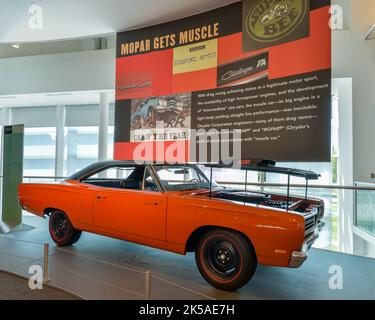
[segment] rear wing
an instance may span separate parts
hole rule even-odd
[[[271,160],[250,160],[248,161],[242,161],[238,164],[233,163],[228,165],[219,163],[205,164],[206,167],[210,168],[210,197],[212,192],[212,172],[213,168],[237,168],[246,171],[245,192],[247,189],[247,171],[267,172],[272,173],[283,174],[288,176],[287,193],[287,212],[289,209],[290,189],[291,181],[291,176],[297,177],[304,178],[306,182],[305,191],[305,201],[307,201],[308,195],[308,180],[318,180],[321,175],[311,171],[290,168],[280,167],[276,166],[276,162]]]
[[[318,180],[321,175],[311,171],[282,167],[276,166],[276,162],[269,160],[252,160],[250,161],[242,161],[240,165],[232,164],[227,165],[227,164],[216,163],[212,164],[205,164],[206,167],[211,168],[237,168],[242,170],[253,171],[274,173],[281,174],[303,178],[307,180]]]

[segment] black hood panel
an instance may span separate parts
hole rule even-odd
[[[260,204],[270,199],[270,195],[260,193],[246,192],[245,191],[225,190],[226,191],[222,191],[215,193],[212,194],[212,197],[221,199],[234,201],[247,203]]]

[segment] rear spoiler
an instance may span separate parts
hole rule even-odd
[[[296,169],[281,167],[276,166],[276,162],[271,160],[251,160],[247,161],[243,161],[239,164],[233,164],[235,163],[229,164],[216,163],[210,164],[205,164],[206,167],[211,168],[238,168],[242,170],[253,171],[274,173],[281,174],[303,178],[307,180],[318,180],[321,175],[311,171]]]

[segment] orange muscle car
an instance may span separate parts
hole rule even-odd
[[[232,189],[218,186],[205,176],[204,171],[211,170],[221,165],[207,165],[203,171],[199,165],[191,164],[139,164],[128,161],[107,161],[93,164],[58,183],[48,184],[20,184],[19,189],[19,202],[23,209],[41,217],[49,217],[49,230],[52,238],[58,246],[72,245],[79,240],[82,231],[108,236],[181,254],[194,251],[198,268],[202,275],[211,285],[224,290],[234,290],[243,286],[252,278],[258,264],[297,268],[305,261],[309,249],[318,236],[323,224],[321,220],[324,213],[324,203],[320,200],[304,197],[290,196],[288,183],[288,195],[283,195],[265,192],[257,192]],[[306,188],[308,180],[318,179],[318,175],[312,172],[278,167],[271,161],[261,161],[242,166],[238,169],[284,174],[289,177],[294,176],[306,178]]]

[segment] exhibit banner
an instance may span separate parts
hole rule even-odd
[[[232,157],[243,160],[254,159],[268,159],[292,162],[302,161],[319,162],[330,161],[331,149],[331,31],[329,25],[330,0],[245,0],[227,6],[179,20],[135,30],[119,33],[117,38],[115,135],[114,158],[118,160],[159,160],[194,161],[201,160],[201,143],[205,141],[211,144],[216,140],[215,131],[220,142],[229,142]],[[240,154],[235,154],[234,145],[240,143]],[[223,150],[221,144],[219,156],[223,161]],[[208,138],[199,140],[203,133],[207,133]]]
[[[2,222],[6,225],[0,224],[0,233],[6,233],[11,229],[22,224],[22,210],[17,201],[18,199],[18,187],[21,182],[22,184],[23,174],[24,134],[24,125],[14,125],[12,126],[4,126],[3,147],[3,170],[2,193]]]

